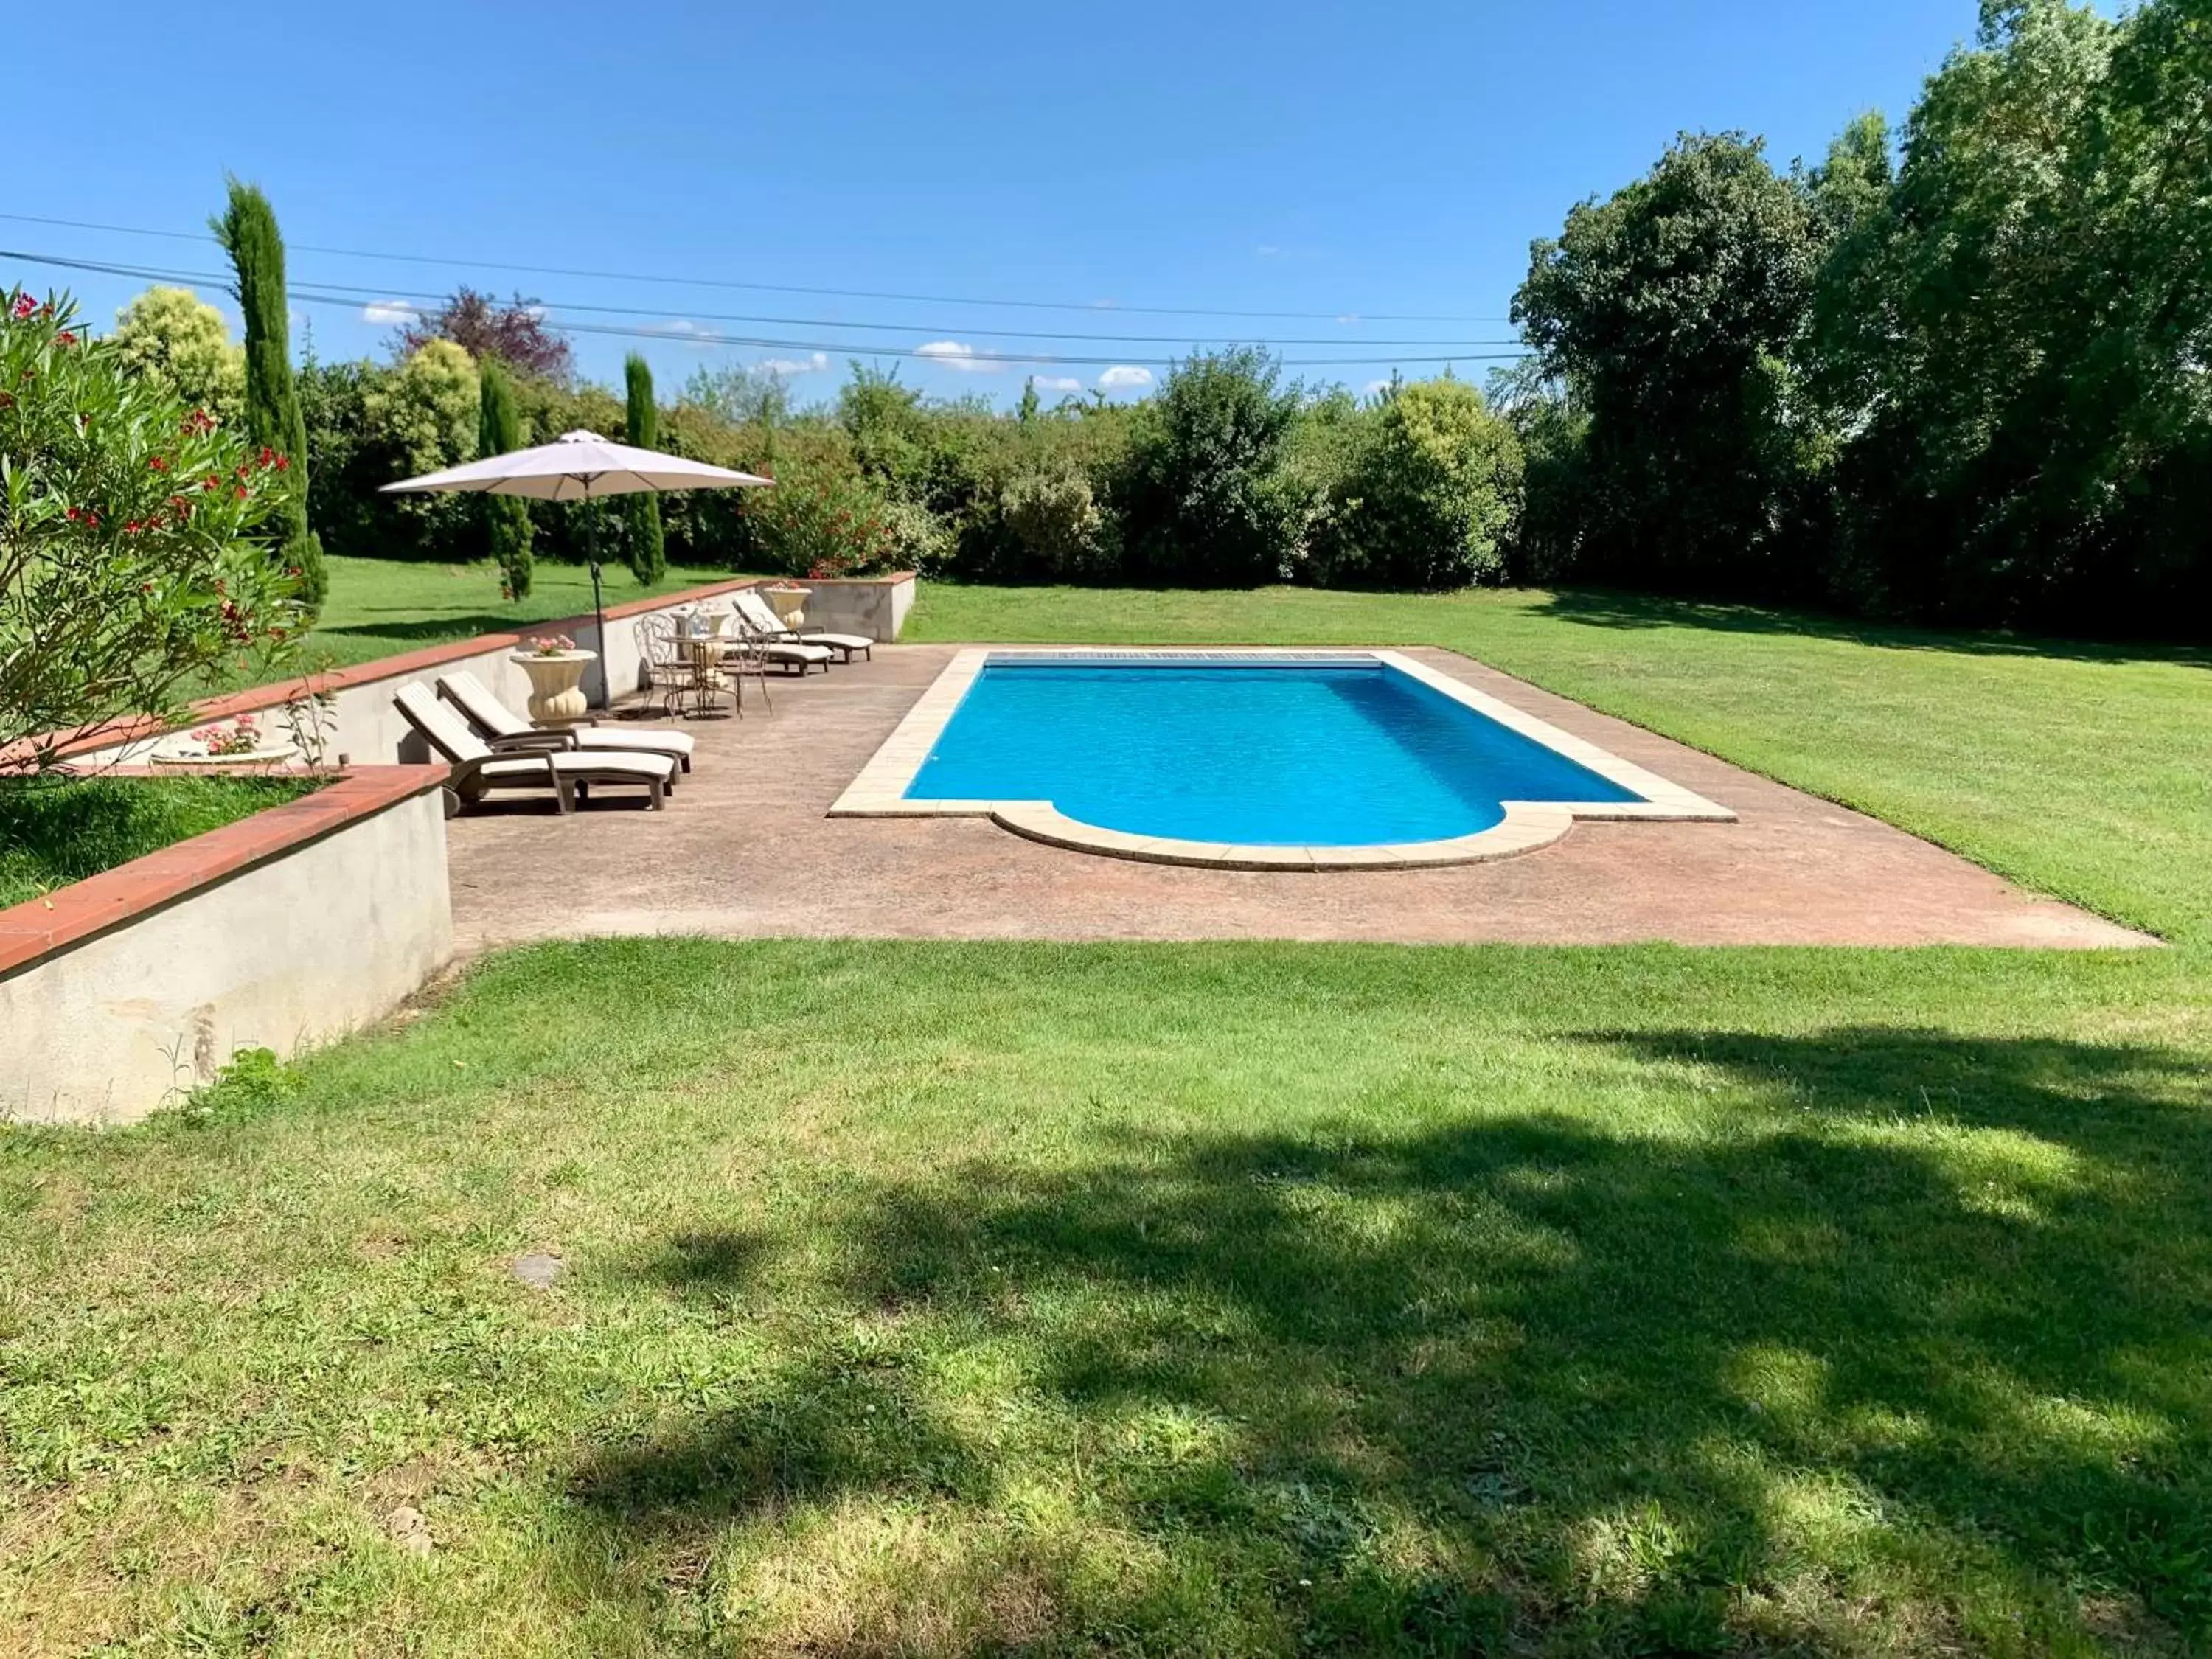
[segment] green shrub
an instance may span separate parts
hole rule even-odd
[[[1119,550],[1113,524],[1101,507],[1089,478],[1073,470],[1022,473],[1001,487],[999,507],[1006,531],[1018,544],[1036,574],[1049,580],[1079,582],[1103,580],[1119,568]]]
[[[1172,370],[1158,398],[1141,409],[1119,496],[1131,574],[1166,585],[1243,586],[1286,580],[1296,571],[1312,503],[1287,461],[1302,404],[1297,387],[1279,385],[1278,367],[1263,350],[1240,349],[1190,358]]]
[[[186,685],[249,659],[268,668],[302,625],[300,573],[273,562],[270,544],[289,532],[297,496],[288,458],[222,423],[130,366],[112,340],[88,340],[67,300],[45,302],[11,290],[0,310],[0,749],[47,733],[68,733],[134,714],[175,714]],[[39,768],[53,761],[51,745],[31,757]]]
[[[666,550],[659,499],[655,493],[645,490],[628,496],[623,501],[624,539],[629,567],[641,586],[652,586],[664,579],[666,565]],[[658,415],[650,368],[642,356],[634,353],[626,359],[625,441],[635,447],[653,450],[658,447]]]
[[[309,526],[309,452],[302,412],[295,388],[289,340],[289,313],[283,246],[271,208],[259,188],[232,179],[226,211],[210,222],[218,240],[232,258],[237,277],[237,297],[245,319],[245,404],[247,436],[255,446],[286,458],[292,480],[281,504],[287,530],[273,556],[281,568],[300,572],[294,582],[301,601],[311,613],[319,609],[328,587],[320,545]]]
[[[489,555],[501,572],[503,592],[511,599],[522,599],[529,595],[532,581],[532,524],[526,501],[515,496],[487,492],[481,497]],[[478,455],[482,459],[508,453],[522,447],[520,419],[510,376],[499,358],[486,356],[479,368]]]
[[[1511,426],[1487,407],[1480,392],[1467,383],[1447,378],[1395,388],[1372,416],[1340,488],[1340,505],[1332,515],[1317,574],[1327,585],[1437,589],[1498,581],[1504,571],[1503,542],[1518,498],[1522,465],[1520,446]]]
[[[244,350],[231,342],[222,313],[185,288],[155,286],[145,290],[118,311],[112,337],[122,362],[135,373],[149,376],[191,407],[204,408],[225,424],[234,424],[243,416],[245,400]]]
[[[797,465],[780,467],[773,487],[749,489],[742,495],[742,508],[759,562],[771,573],[799,576],[828,576],[870,574],[887,569],[895,562],[896,532],[881,487],[858,472],[829,466]]]
[[[363,383],[361,409],[361,454],[374,483],[361,481],[373,493],[376,485],[449,467],[475,457],[479,436],[481,398],[479,369],[464,349],[448,341],[434,338],[414,352],[395,371],[374,376]],[[471,495],[432,493],[377,497],[386,507],[382,520],[397,526],[398,539],[421,556],[455,562],[482,555],[481,508]]]

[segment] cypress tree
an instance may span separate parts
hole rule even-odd
[[[249,438],[285,459],[291,484],[283,539],[276,555],[283,565],[301,571],[299,598],[313,612],[319,610],[327,592],[327,579],[319,538],[308,527],[308,458],[305,423],[293,380],[289,345],[289,307],[281,235],[268,201],[258,187],[230,179],[226,212],[210,222],[217,239],[230,255],[236,274],[235,293],[245,322],[246,417]]]
[[[483,495],[489,555],[500,571],[507,597],[518,600],[529,595],[532,574],[532,527],[526,502],[516,496],[489,493]],[[479,458],[489,458],[521,447],[520,419],[513,385],[502,364],[495,357],[485,356],[480,364]]]
[[[657,497],[648,491],[631,495],[625,502],[629,532],[627,538],[629,566],[641,585],[659,583],[665,571],[665,537]],[[627,400],[625,441],[634,446],[651,449],[657,443],[657,416],[650,367],[641,355],[630,354],[625,364]]]

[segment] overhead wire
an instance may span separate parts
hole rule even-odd
[[[625,325],[573,320],[556,313],[571,309],[653,315],[622,307],[549,307],[544,320],[559,331],[690,344],[915,360],[957,368],[1125,366],[1171,368],[1176,358],[973,349],[957,352],[861,342],[749,335],[688,326]],[[119,276],[140,281],[228,286],[221,275],[0,247],[0,258],[59,269]],[[1285,366],[1297,368],[1359,368],[1389,362],[1423,366],[1463,362],[1516,361],[1527,354],[1518,351],[1458,350],[1425,356],[1352,356],[1279,359]],[[410,298],[346,284],[295,283],[289,290],[290,297],[307,303],[358,308],[363,294],[388,298]],[[1146,343],[1176,343],[1176,337],[1037,336],[1022,337],[1062,337],[1098,343],[1123,339]],[[836,328],[896,326],[763,318],[764,322]],[[1451,343],[1409,340],[1405,345],[1431,347]],[[1334,341],[1273,342],[1272,343],[1336,344]],[[1507,344],[1503,341],[1468,343],[1486,346]],[[1188,342],[1194,350],[1206,343],[1194,339]],[[904,332],[927,331],[903,325]],[[443,299],[419,294],[410,297]]]
[[[1274,320],[1388,322],[1395,323],[1510,323],[1511,317],[1501,314],[1334,312],[1168,306],[924,294],[515,263],[293,242],[290,252],[334,257],[586,279],[898,302],[1042,310]],[[205,232],[189,232],[0,211],[0,221],[175,240],[212,242],[215,239]]]

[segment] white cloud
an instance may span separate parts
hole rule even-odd
[[[1103,389],[1131,389],[1150,386],[1155,378],[1150,370],[1142,367],[1129,365],[1115,365],[1105,369],[1098,377],[1097,385]]]
[[[751,365],[755,370],[777,376],[788,376],[822,371],[830,367],[826,353],[817,351],[805,359],[769,358]]]
[[[361,319],[363,322],[375,325],[398,325],[415,320],[420,314],[413,305],[397,300],[371,301],[362,308]]]
[[[1368,382],[1363,389],[1365,395],[1372,395],[1390,389],[1394,383],[1391,379],[1376,379]]]
[[[1075,392],[1084,389],[1080,380],[1073,377],[1033,374],[1029,377],[1029,384],[1041,392]]]
[[[1000,362],[978,357],[977,348],[954,340],[942,340],[926,343],[915,348],[916,355],[961,372],[974,373],[997,373],[1005,366]]]
[[[648,328],[646,331],[661,334],[684,340],[695,348],[703,349],[720,343],[712,331],[699,324],[685,319],[676,319]]]

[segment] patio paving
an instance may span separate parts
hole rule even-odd
[[[1241,872],[1149,864],[1060,849],[1021,838],[982,818],[829,819],[827,810],[959,647],[879,647],[874,660],[773,685],[774,712],[681,723],[699,739],[696,767],[659,814],[614,797],[561,818],[544,802],[517,799],[448,823],[456,929],[464,951],[544,937],[670,933],[977,939],[1262,939],[1413,942],[1962,945],[2091,948],[2152,941],[2069,905],[2031,896],[1979,867],[1891,826],[1779,785],[1442,650],[1407,649],[1415,657],[1739,812],[1736,823],[1579,823],[1562,842],[1499,862],[1431,869],[1329,872]]]

